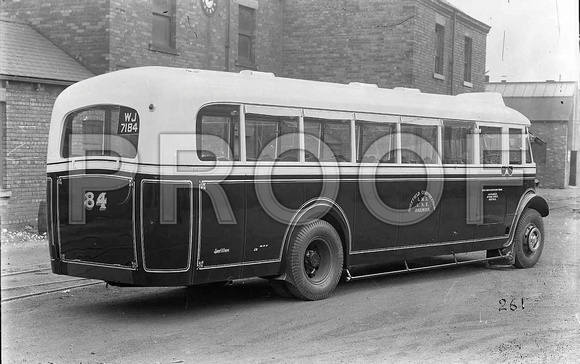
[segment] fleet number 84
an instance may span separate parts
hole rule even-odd
[[[107,200],[106,196],[106,192],[104,192],[100,193],[95,202],[95,195],[94,193],[89,191],[85,193],[84,205],[87,210],[92,210],[96,204],[98,206],[100,211],[105,211],[106,209]]]

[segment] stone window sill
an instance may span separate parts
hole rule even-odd
[[[180,54],[179,50],[177,49],[161,45],[156,45],[150,42],[149,46],[149,50],[152,51],[169,54],[179,56]]]
[[[445,80],[445,76],[438,73],[434,73],[433,76],[433,78],[440,80]]]
[[[236,60],[235,65],[238,67],[253,70],[257,70],[257,66],[252,62],[245,61],[243,60]]]
[[[471,88],[473,88],[473,83],[465,81],[463,81],[463,86]]]

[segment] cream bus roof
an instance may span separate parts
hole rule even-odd
[[[84,90],[89,90],[95,96],[95,91],[102,90],[102,100],[86,98],[86,102],[92,104],[104,102],[121,103],[134,101],[161,103],[165,100],[172,103],[181,102],[189,108],[198,108],[207,103],[226,102],[345,111],[431,117],[529,125],[530,121],[518,112],[505,106],[500,93],[472,93],[453,96],[421,93],[416,90],[399,88],[395,90],[378,88],[374,85],[355,83],[349,85],[284,78],[265,73],[244,71],[236,73],[161,67],[141,67],[109,73],[75,84],[65,91],[68,100],[73,101],[77,95],[90,95]],[[81,108],[85,97],[80,97],[78,101]],[[187,114],[191,115],[192,109]]]
[[[135,109],[140,117],[139,136],[139,162],[159,165],[164,163],[162,159],[167,153],[167,142],[176,147],[176,140],[180,139],[185,149],[195,145],[196,113],[203,106],[212,103],[235,103],[282,107],[382,114],[478,121],[490,123],[516,125],[530,125],[529,120],[516,111],[505,106],[500,93],[468,94],[453,96],[426,94],[410,89],[381,89],[373,85],[355,83],[348,85],[281,78],[268,74],[252,72],[234,73],[159,67],[142,67],[114,72],[94,77],[74,84],[61,93],[54,104],[49,134],[48,165],[63,161],[60,149],[65,118],[72,111],[97,105],[121,105]]]

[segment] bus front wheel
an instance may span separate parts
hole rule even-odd
[[[341,277],[343,262],[343,250],[340,238],[333,226],[325,221],[317,220],[296,229],[290,244],[287,261],[288,273],[290,281],[286,283],[289,290],[295,297],[305,300],[318,300],[326,298],[333,292]]]
[[[529,268],[534,266],[538,260],[542,252],[544,243],[544,227],[542,218],[538,211],[531,209],[527,209],[523,211],[516,229],[514,247],[515,258],[514,265],[518,268]]]

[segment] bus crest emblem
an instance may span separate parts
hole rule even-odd
[[[416,193],[412,198],[409,204],[408,212],[417,213],[422,213],[431,212],[435,210],[435,203],[433,197],[427,190],[423,190]]]

